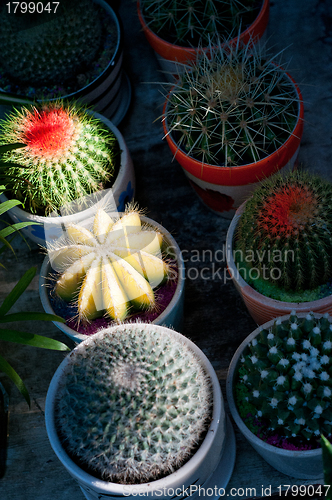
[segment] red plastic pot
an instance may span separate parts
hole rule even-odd
[[[149,43],[157,55],[162,68],[170,72],[174,66],[170,62],[185,63],[196,58],[197,48],[186,47],[173,44],[164,40],[154,33],[148,26],[142,14],[140,4],[140,0],[138,0],[137,5],[138,15],[145,35]],[[257,42],[263,35],[267,27],[269,16],[269,0],[263,0],[261,9],[255,21],[244,31],[240,35],[240,41],[246,44],[251,41]],[[236,43],[238,38],[236,36],[232,42]]]
[[[183,168],[184,172],[195,191],[205,205],[214,212],[227,218],[232,218],[238,208],[250,195],[263,179],[267,178],[279,171],[286,172],[294,168],[298,153],[303,131],[304,108],[302,95],[298,86],[290,75],[286,73],[293,85],[299,101],[297,121],[293,130],[286,142],[273,153],[265,158],[256,162],[240,166],[224,167],[202,163],[181,150],[170,133],[166,118],[162,119],[165,137],[173,155]],[[164,118],[168,101],[166,100],[163,112]]]

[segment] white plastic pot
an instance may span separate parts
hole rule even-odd
[[[322,452],[321,448],[312,450],[296,451],[279,448],[269,444],[260,439],[248,429],[239,414],[234,398],[233,387],[236,382],[237,370],[237,365],[242,354],[248,344],[260,333],[262,329],[267,329],[274,324],[275,319],[273,319],[253,331],[240,345],[232,358],[227,375],[226,390],[228,404],[232,416],[236,424],[243,435],[260,455],[272,466],[277,470],[292,477],[303,479],[316,480],[323,478],[323,469]],[[280,317],[281,322],[289,319],[289,314],[284,316]],[[306,317],[306,313],[298,313],[296,317],[301,318]],[[317,317],[322,315],[314,315]]]
[[[135,175],[132,160],[127,146],[122,135],[112,122],[103,116],[97,113],[93,113],[95,117],[101,120],[114,134],[119,144],[121,152],[120,168],[117,176],[111,189],[101,193],[91,196],[91,200],[103,206],[108,202],[113,204],[113,198],[118,211],[124,211],[125,204],[134,198],[135,190]],[[22,230],[23,234],[37,244],[45,247],[45,232],[49,243],[52,239],[56,239],[61,233],[61,226],[64,224],[79,223],[92,216],[95,210],[95,205],[83,211],[60,217],[50,217],[38,216],[25,211],[18,206],[9,209],[8,213],[14,223],[31,221],[40,223],[40,225],[32,225]],[[0,202],[6,202],[7,198],[3,193],[0,197]]]
[[[185,268],[184,263],[180,249],[175,240],[167,230],[162,226],[149,218],[142,216],[140,221],[157,229],[163,236],[169,251],[175,258],[178,268],[178,281],[176,289],[171,301],[166,308],[152,323],[158,325],[172,327],[176,330],[182,330],[184,301],[185,273]],[[49,258],[47,256],[43,262],[40,274],[39,285],[40,296],[45,312],[55,314],[50,302],[47,290],[48,279],[52,270]],[[68,336],[72,340],[77,343],[88,338],[89,336],[81,334],[64,324],[57,322],[53,322],[56,326]]]
[[[226,419],[223,400],[218,379],[210,362],[198,347],[192,342],[180,334],[164,327],[147,324],[141,324],[146,329],[160,329],[163,333],[171,335],[188,345],[198,356],[200,361],[211,379],[213,387],[213,409],[212,420],[206,436],[198,450],[188,462],[175,472],[161,479],[138,485],[126,485],[104,481],[96,478],[81,469],[68,455],[64,449],[56,431],[54,414],[57,391],[70,355],[65,358],[54,375],[47,394],[45,410],[46,427],[51,446],[59,459],[71,475],[78,483],[86,498],[90,500],[97,500],[126,498],[133,499],[141,495],[156,500],[170,499],[176,495],[180,498],[186,497],[186,489],[193,494],[189,498],[197,498],[202,495],[202,488],[220,489],[219,495],[209,494],[210,498],[215,499],[219,497],[229,480],[233,469],[235,458],[235,441],[233,432],[230,424]],[[103,332],[99,332],[83,343],[93,342]],[[113,328],[122,330],[125,326],[121,325]],[[80,349],[82,343],[74,349]]]

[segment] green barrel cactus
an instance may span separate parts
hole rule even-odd
[[[22,13],[19,7],[15,12],[8,13],[8,6],[3,6],[1,14],[0,35],[2,40],[7,40],[2,46],[0,57],[0,63],[6,73],[16,82],[36,85],[59,84],[80,73],[93,61],[102,43],[102,26],[98,6],[91,0],[61,0],[55,10],[55,2],[49,2],[43,1],[45,10]],[[46,11],[47,4],[51,4],[52,12]]]
[[[67,452],[93,475],[112,482],[127,484],[136,484],[148,482],[170,474],[183,465],[195,451],[204,437],[211,419],[212,393],[211,382],[195,353],[171,331],[150,325],[136,323],[117,328],[106,329],[78,346],[72,353],[58,389],[55,411],[55,422],[59,436]]]
[[[331,369],[332,339],[332,326],[331,319],[327,313],[318,319],[310,312],[305,318],[298,318],[295,311],[291,311],[290,319],[283,321],[277,318],[272,327],[263,330],[251,341],[241,357],[237,368],[240,382],[248,391],[247,401],[252,409],[253,416],[264,419],[268,430],[272,432],[277,431],[281,437],[299,437],[306,440],[319,439],[321,432],[330,437],[332,433],[332,373]],[[239,407],[243,403],[237,398]]]
[[[116,137],[100,120],[96,118],[78,103],[67,103],[60,100],[35,106],[22,107],[13,111],[0,122],[0,145],[20,144],[26,146],[7,151],[1,158],[2,162],[0,176],[8,191],[25,205],[25,209],[37,214],[44,215],[57,210],[68,203],[104,188],[113,177],[119,156],[119,149]]]
[[[240,256],[249,268],[254,268],[263,279],[287,290],[295,291],[312,289],[329,281],[332,277],[332,183],[302,170],[288,174],[285,178],[281,175],[276,175],[264,182],[246,203],[244,211],[239,220],[236,236],[235,258]]]
[[[257,2],[253,0],[242,1],[236,0],[141,0],[142,12],[148,25],[151,30],[163,39],[175,44],[188,47],[197,46],[201,41],[205,45],[209,44],[211,38],[218,34],[227,38],[230,35],[237,35],[239,28],[250,25],[254,20],[257,14]]]
[[[271,57],[264,55],[260,48],[228,43],[220,44],[211,47],[208,53],[199,53],[191,68],[178,75],[179,81],[171,90],[168,96],[164,114],[168,129],[178,146],[187,154],[197,160],[207,164],[229,167],[248,164],[259,161],[276,151],[291,135],[297,122],[299,114],[299,98],[293,83],[279,64],[273,63]]]

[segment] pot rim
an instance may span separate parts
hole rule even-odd
[[[234,354],[228,369],[226,383],[226,393],[230,411],[235,422],[240,430],[247,439],[256,445],[272,453],[287,457],[301,457],[305,453],[306,456],[314,456],[322,454],[322,449],[318,448],[310,450],[288,450],[274,446],[262,440],[249,430],[239,413],[236,405],[233,393],[233,387],[234,381],[237,371],[237,365],[240,357],[243,351],[251,340],[255,338],[263,329],[267,329],[275,323],[276,319],[279,319],[283,322],[290,318],[290,313],[273,319],[259,326],[250,334],[244,339]],[[308,313],[296,312],[297,318],[305,318]],[[314,313],[315,318],[320,318],[324,314]]]
[[[163,39],[151,30],[146,22],[141,9],[141,0],[137,0],[137,6],[138,16],[145,35],[153,45],[154,50],[161,56],[173,61],[180,63],[185,63],[189,60],[193,60],[198,52],[197,48],[187,47],[171,43]],[[268,23],[269,9],[269,0],[262,0],[261,8],[256,18],[250,26],[240,33],[240,35],[231,39],[230,43],[236,43],[238,39],[242,42],[246,43],[253,37],[252,33],[254,33],[256,39],[260,39],[266,29]],[[160,47],[160,49],[156,51],[156,47]]]
[[[113,133],[118,143],[120,150],[120,165],[118,173],[111,188],[113,192],[117,189],[121,181],[121,176],[123,175],[125,168],[129,161],[131,162],[128,149],[121,133],[118,129],[109,119],[97,112],[88,110],[93,116],[103,122]],[[64,216],[42,216],[30,213],[17,206],[11,208],[12,212],[20,219],[22,218],[41,223],[45,225],[51,224],[52,225],[60,225],[72,222],[77,216],[78,213],[83,217],[89,218],[88,217],[92,205],[83,210]],[[95,203],[100,203],[108,194],[103,195],[101,199],[99,195],[102,191],[98,191],[94,194],[97,198]],[[6,202],[8,199],[5,193],[0,196]]]
[[[236,211],[228,229],[226,237],[226,258],[228,270],[231,277],[237,284],[240,288],[245,290],[247,295],[250,295],[254,297],[256,301],[263,303],[268,303],[271,307],[275,306],[280,309],[284,309],[284,315],[290,310],[296,310],[305,313],[311,305],[315,309],[321,308],[331,303],[332,295],[314,301],[302,302],[297,303],[293,302],[280,301],[264,295],[257,291],[243,279],[237,270],[232,251],[233,249],[233,242],[237,225],[240,218],[245,208],[246,202],[245,200]]]
[[[127,485],[105,481],[99,479],[84,471],[71,459],[62,446],[59,438],[56,432],[54,418],[54,407],[56,391],[62,377],[62,373],[67,364],[71,354],[68,355],[61,363],[53,376],[47,392],[45,407],[45,416],[47,433],[53,449],[59,459],[77,480],[88,486],[92,484],[105,492],[111,492],[117,495],[121,494],[125,496],[130,496],[129,489],[143,489],[150,493],[167,488],[167,484],[179,479],[180,471],[184,475],[193,468],[197,467],[197,463],[203,461],[215,438],[219,425],[225,425],[226,420],[221,421],[220,416],[223,412],[223,398],[216,373],[207,357],[191,340],[179,333],[167,327],[148,323],[140,323],[140,326],[149,329],[165,330],[173,336],[178,338],[188,345],[197,356],[211,379],[213,392],[213,400],[212,419],[204,439],[198,450],[194,454],[181,468],[167,476],[157,480],[134,485]],[[93,342],[95,338],[102,335],[104,331],[101,331],[86,339],[83,343],[88,343]],[[112,327],[110,329],[122,329],[129,325],[123,324]],[[79,349],[81,344],[74,348]]]
[[[177,243],[171,234],[160,224],[145,216],[141,216],[141,221],[160,231],[169,247],[175,251],[178,270],[177,285],[173,296],[170,302],[165,309],[151,324],[157,325],[157,322],[162,324],[162,322],[168,314],[176,305],[184,292],[185,280],[185,266],[181,251]],[[46,313],[55,314],[48,297],[47,290],[47,279],[52,268],[50,262],[48,255],[46,255],[41,268],[39,280],[39,286],[40,298],[45,311]],[[58,327],[63,332],[75,342],[81,342],[91,337],[93,335],[87,335],[77,332],[65,324],[54,321],[54,325]]]
[[[292,157],[296,152],[298,148],[302,137],[304,124],[304,107],[302,94],[299,87],[291,75],[286,70],[285,75],[293,86],[297,98],[298,108],[297,120],[293,129],[286,141],[275,151],[261,160],[244,165],[229,167],[208,164],[198,160],[187,154],[177,145],[171,134],[167,121],[166,109],[169,101],[169,95],[175,90],[176,84],[172,87],[164,103],[162,120],[164,135],[173,155],[185,170],[195,177],[215,185],[236,186],[254,183],[260,181],[281,169]],[[284,71],[283,67],[276,63],[272,62],[270,63]]]

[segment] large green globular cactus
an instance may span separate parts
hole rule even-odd
[[[0,30],[0,38],[7,41],[2,47],[0,55],[0,63],[7,74],[15,81],[32,85],[60,84],[85,70],[95,57],[102,43],[102,28],[100,14],[97,5],[91,0],[65,0],[59,2],[56,7],[56,2],[43,2],[43,9],[41,9],[42,2],[38,2],[38,12],[36,7],[33,12],[28,12],[22,13],[20,7],[9,13],[7,5],[2,8]]]
[[[209,164],[228,167],[249,164],[260,160],[275,152],[291,136],[299,115],[299,98],[293,83],[281,66],[272,62],[271,57],[255,46],[227,43],[220,43],[210,47],[208,52],[198,53],[195,62],[183,72],[179,68],[179,79],[168,95],[164,117],[171,135],[181,149],[196,160]]]
[[[227,38],[230,34],[237,35],[239,28],[245,29],[245,27],[253,22],[257,13],[257,2],[254,0],[241,1],[237,0],[168,0],[164,1],[156,0],[141,0],[143,14],[150,29],[164,39],[176,44],[183,46],[197,46],[202,40],[205,45],[209,43],[210,38],[218,34]]]
[[[245,386],[248,392],[247,401],[251,406],[252,415],[263,419],[266,424],[266,428],[271,432],[277,431],[281,438],[298,437],[307,440],[313,439],[318,440],[321,433],[330,436],[332,432],[332,374],[331,370],[332,338],[332,327],[331,318],[327,314],[318,319],[311,313],[304,318],[298,318],[293,310],[288,320],[282,321],[278,318],[272,327],[262,330],[249,344],[242,356],[237,367],[239,375],[240,386]],[[237,402],[240,408],[243,402],[237,397]]]
[[[332,278],[332,183],[303,171],[299,171],[289,174],[285,177],[277,175],[267,180],[258,188],[247,202],[238,224],[235,256],[242,256],[242,260],[246,261],[247,265],[257,270],[258,275],[280,287],[293,291],[311,289],[324,284]]]
[[[192,455],[204,437],[211,419],[212,396],[211,382],[196,354],[171,331],[150,325],[136,323],[103,330],[77,347],[72,353],[58,390],[55,413],[57,430],[67,452],[92,474],[109,481],[127,484],[145,483],[167,475],[181,467]]]
[[[0,145],[13,144],[21,144],[26,146],[5,152],[1,159],[3,163],[0,175],[2,181],[10,192],[25,205],[26,210],[43,215],[56,210],[70,202],[102,189],[113,176],[119,152],[118,142],[113,133],[83,107],[76,103],[67,103],[60,101],[16,109],[0,122]]]

